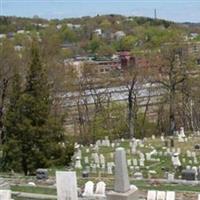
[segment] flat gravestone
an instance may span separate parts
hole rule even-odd
[[[57,199],[60,200],[78,200],[77,191],[77,182],[76,173],[74,172],[69,172],[57,171],[56,173],[56,177],[57,195]]]

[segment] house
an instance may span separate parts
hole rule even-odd
[[[135,57],[131,55],[132,54],[128,51],[121,51],[123,52],[118,52],[118,54],[121,64],[122,70],[124,70],[129,67],[131,66],[135,66]]]
[[[118,31],[114,33],[114,38],[119,41],[121,39],[127,35],[122,31]]]
[[[193,40],[199,36],[199,34],[197,33],[190,33],[189,38],[191,40]]]
[[[14,38],[15,34],[14,32],[9,32],[8,31],[7,36],[9,39]]]
[[[17,34],[24,34],[25,32],[25,30],[19,30],[18,29]]]
[[[24,47],[20,45],[15,45],[17,46],[14,46],[15,51],[21,51]]]
[[[61,26],[63,25],[59,24],[56,26],[57,30],[59,30],[63,27]]]
[[[113,71],[119,70],[117,71],[121,70],[121,64],[120,60],[114,59],[116,60],[113,60],[109,58],[105,59],[107,58],[100,58],[89,62],[90,65],[94,66],[94,69],[97,74],[107,74]]]
[[[92,67],[91,68],[93,73],[94,72],[98,77],[98,75],[107,74],[113,71],[120,70],[121,70],[121,63],[119,59],[114,59],[102,57],[103,58],[95,58],[95,59],[91,57],[74,57],[76,58],[68,59],[64,60],[64,65],[67,66],[73,66],[76,71],[78,75],[78,77],[81,77],[83,72],[84,66]]]
[[[74,24],[68,23],[67,26],[69,28],[72,30],[76,30],[81,28],[81,25],[79,24]]]
[[[0,34],[0,39],[5,39],[7,37],[6,34]]]
[[[102,29],[96,29],[92,32],[97,36],[101,36],[102,34]]]

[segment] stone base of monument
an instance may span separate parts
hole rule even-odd
[[[107,200],[138,200],[139,196],[139,191],[134,189],[132,189],[124,193],[119,193],[112,191],[107,193]]]

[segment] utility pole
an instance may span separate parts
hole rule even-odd
[[[157,19],[157,11],[158,10],[154,9],[154,19]]]

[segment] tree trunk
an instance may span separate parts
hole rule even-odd
[[[173,135],[175,131],[176,126],[175,119],[175,88],[173,85],[170,90],[170,100],[169,104],[170,108],[169,111],[170,109],[169,118],[170,126],[169,135],[172,136],[173,136]]]

